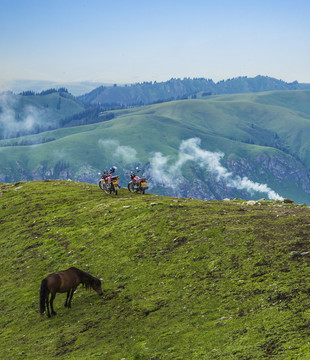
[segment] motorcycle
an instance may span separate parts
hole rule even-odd
[[[145,190],[149,189],[148,188],[148,186],[146,186],[147,181],[145,177],[143,177],[141,178],[136,175],[142,170],[138,168],[136,168],[136,171],[131,171],[130,178],[131,179],[129,183],[128,184],[128,190],[131,192],[139,192],[143,194],[145,194]]]
[[[108,171],[104,170],[100,179],[99,184],[100,189],[104,191],[107,194],[111,194],[113,191],[117,196],[117,193],[120,188],[119,184],[118,183],[119,179],[119,175],[113,175],[113,174],[117,168],[113,166]]]

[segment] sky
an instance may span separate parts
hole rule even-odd
[[[125,84],[147,81],[165,81],[171,78],[202,77],[218,81],[240,76],[253,77],[259,75],[269,76],[286,81],[310,82],[310,0],[137,0],[0,0],[0,82],[15,80],[47,80],[59,82],[77,82],[86,81]]]

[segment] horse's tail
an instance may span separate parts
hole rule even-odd
[[[45,305],[46,297],[48,293],[47,283],[47,279],[46,278],[42,280],[40,290],[40,314],[42,315],[44,313],[45,309]]]

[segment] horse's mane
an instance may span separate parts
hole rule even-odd
[[[101,284],[101,281],[97,278],[84,271],[74,267],[72,267],[73,270],[76,271],[80,278],[82,284],[86,289],[90,289],[94,286],[92,285],[95,284],[98,286],[102,285]]]

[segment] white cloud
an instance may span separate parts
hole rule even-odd
[[[98,143],[112,158],[120,160],[125,163],[130,164],[128,163],[133,163],[137,161],[137,151],[133,148],[129,146],[125,146],[121,145],[120,144],[118,140],[110,139],[102,140],[101,138]]]
[[[38,128],[46,126],[46,121],[45,111],[30,105],[25,106],[21,112],[17,114],[15,109],[18,107],[19,99],[14,95],[9,93],[0,95],[0,127],[2,130],[2,136],[5,138],[9,137],[13,137],[20,133],[30,132]]]
[[[269,199],[283,199],[282,197],[266,185],[251,181],[248,177],[241,177],[230,172],[221,164],[221,160],[224,156],[224,153],[220,152],[211,152],[200,148],[201,140],[198,138],[191,138],[182,142],[179,148],[179,153],[178,158],[175,163],[169,163],[170,158],[163,155],[159,152],[154,154],[150,161],[151,166],[150,171],[155,182],[173,186],[177,186],[176,182],[178,177],[182,174],[181,169],[184,164],[189,160],[194,162],[202,168],[204,168],[216,176],[218,180],[224,181],[228,187],[235,188],[239,190],[244,190],[252,194],[255,192],[266,193]]]

